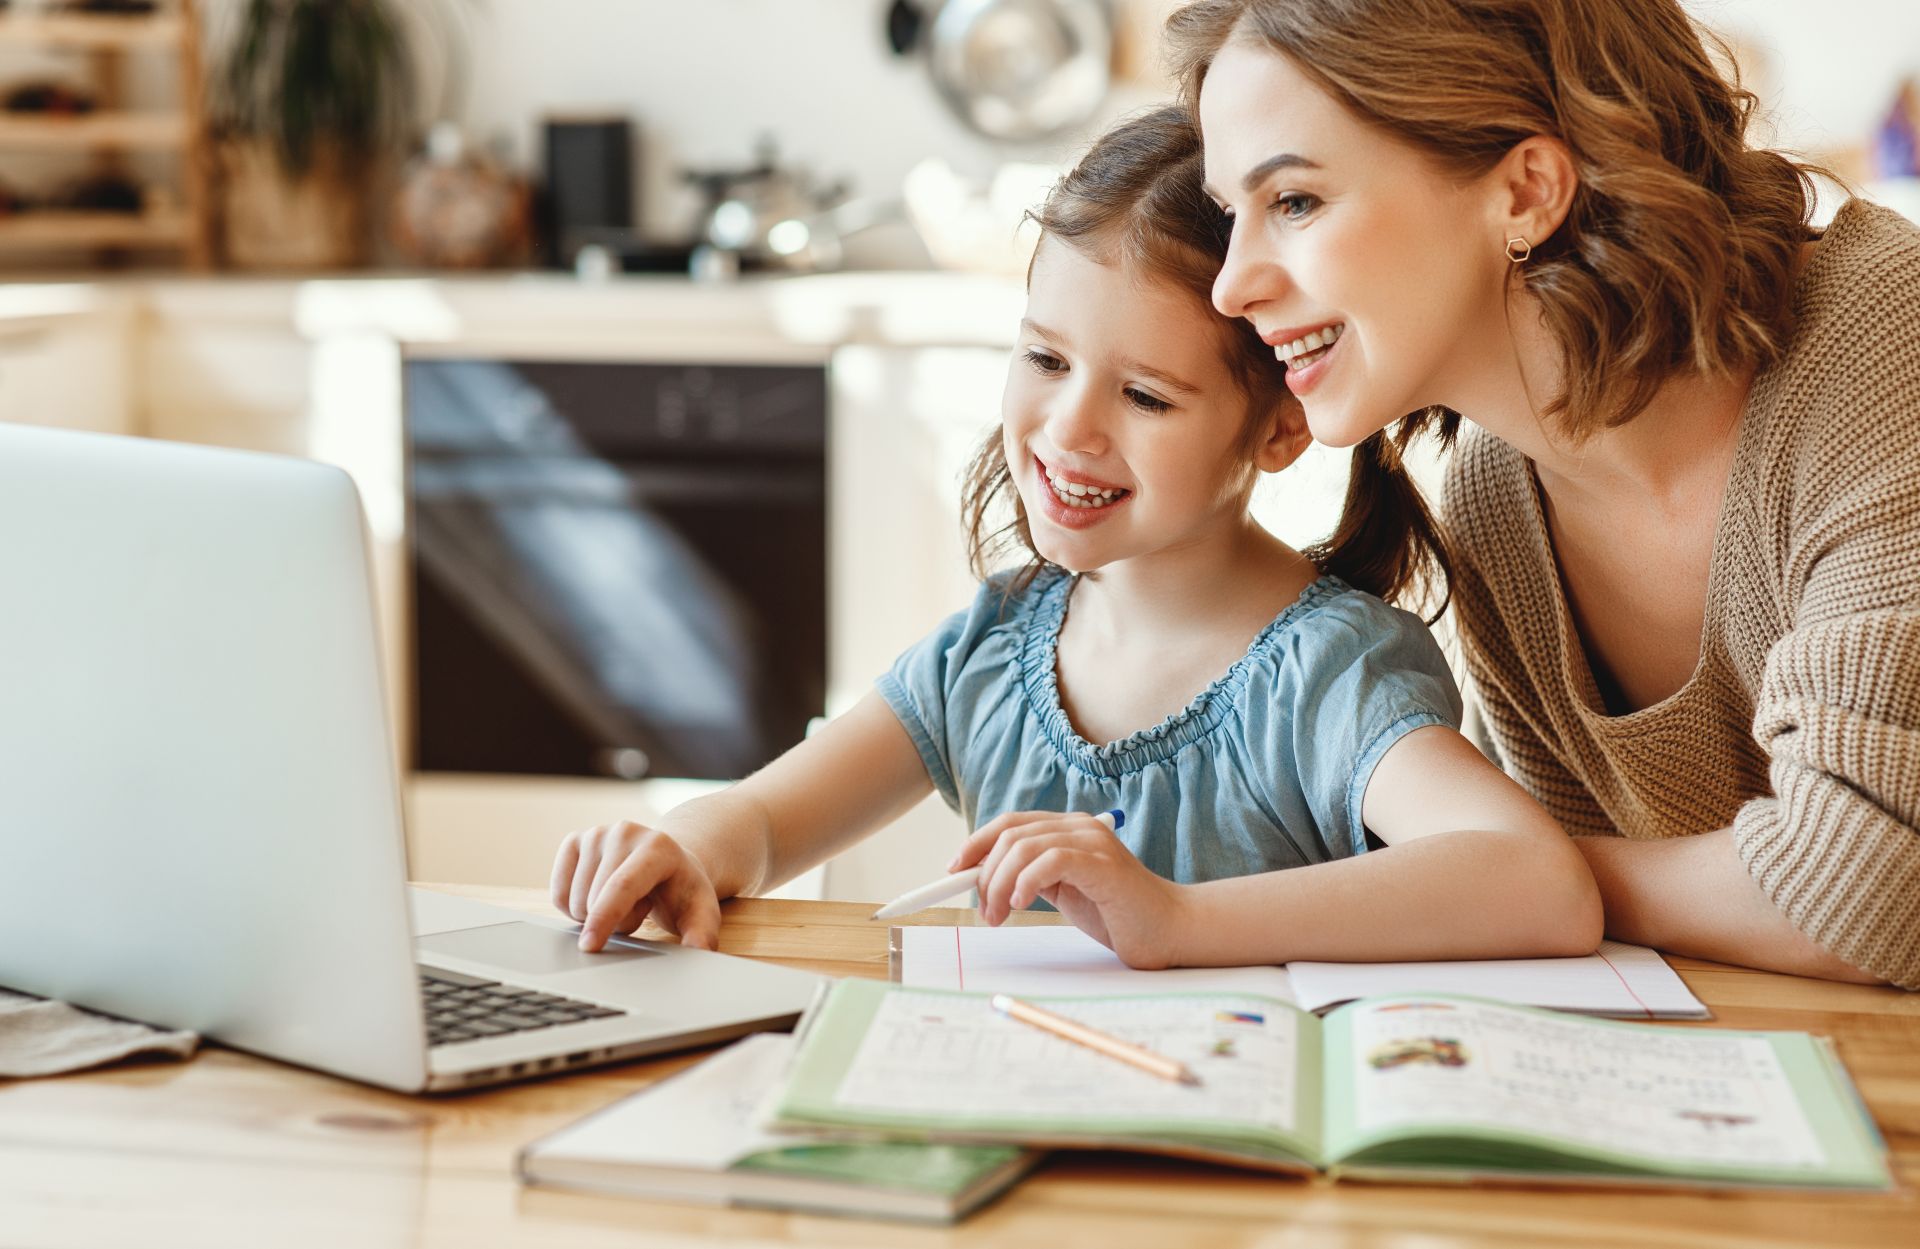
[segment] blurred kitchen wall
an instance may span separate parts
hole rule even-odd
[[[632,114],[641,129],[644,220],[653,231],[671,235],[690,215],[694,200],[677,185],[676,170],[748,165],[760,136],[772,136],[784,158],[828,178],[849,177],[856,195],[896,195],[906,171],[927,156],[940,156],[963,175],[984,180],[1009,158],[1059,164],[1071,158],[1109,118],[1154,98],[1158,89],[1122,85],[1091,126],[1044,143],[1012,146],[978,137],[956,120],[933,91],[922,55],[896,56],[885,43],[887,0],[485,0],[471,23],[473,85],[459,120],[481,141],[499,140],[523,168],[539,162],[537,120],[544,112],[615,111]]]
[[[460,117],[477,138],[499,138],[521,163],[537,161],[535,121],[542,112],[605,108],[629,112],[644,126],[647,221],[670,232],[691,208],[671,179],[672,169],[745,163],[759,134],[773,134],[786,156],[829,176],[850,176],[859,194],[889,195],[916,161],[937,154],[966,174],[983,178],[1005,159],[1065,162],[1110,118],[1155,99],[1167,89],[1152,78],[1158,48],[1136,48],[1130,60],[1146,73],[1121,85],[1096,124],[1048,143],[1014,148],[976,137],[952,117],[934,94],[920,58],[896,58],[882,38],[887,0],[478,0],[471,13],[472,86]],[[1859,148],[1884,114],[1903,76],[1920,74],[1920,0],[1686,0],[1690,12],[1735,42],[1749,80],[1768,110],[1766,134],[1781,146],[1823,157]],[[1124,0],[1123,28],[1151,39],[1172,0]]]
[[[1686,7],[1698,18],[1735,42],[1749,81],[1767,109],[1771,143],[1805,153],[1823,155],[1857,146],[1885,114],[1902,78],[1920,74],[1920,0],[1686,0]]]
[[[934,93],[922,57],[896,57],[883,38],[888,0],[403,0],[418,27],[449,33],[422,41],[423,82],[436,114],[461,122],[470,136],[530,170],[539,164],[539,121],[546,114],[613,112],[631,115],[640,128],[644,222],[652,232],[672,236],[690,220],[696,199],[678,184],[678,170],[745,165],[761,135],[775,138],[784,157],[827,178],[848,177],[859,195],[893,196],[907,170],[926,156],[939,156],[964,175],[985,180],[1003,161],[1067,162],[1108,120],[1167,93],[1158,73],[1157,23],[1176,0],[1114,0],[1130,45],[1123,58],[1129,71],[1093,124],[1048,142],[1016,147],[979,138],[954,119]],[[1863,148],[1905,76],[1920,75],[1920,0],[1684,0],[1691,13],[1733,40],[1749,80],[1769,110],[1763,133],[1780,145],[1824,159]],[[215,40],[241,0],[199,0]]]

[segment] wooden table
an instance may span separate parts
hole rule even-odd
[[[273,1245],[593,1248],[599,1246],[908,1246],[1038,1245],[1053,1249],[1285,1249],[1324,1245],[1689,1246],[1920,1245],[1920,994],[1812,981],[1676,959],[1680,973],[1725,1027],[1804,1030],[1833,1037],[1892,1148],[1902,1192],[1883,1195],[1724,1194],[1392,1187],[1298,1181],[1154,1158],[1089,1154],[1059,1155],[1002,1201],[952,1229],[674,1205],[523,1188],[511,1176],[516,1147],[688,1064],[690,1054],[453,1098],[407,1098],[214,1047],[185,1064],[155,1063],[0,1086],[0,1243],[8,1247]],[[740,899],[727,905],[722,949],[836,975],[885,977],[885,927],[866,922],[866,905]],[[536,912],[547,905],[538,890],[447,889]],[[926,912],[923,923],[970,923],[970,911]]]

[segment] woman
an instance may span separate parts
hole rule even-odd
[[[1884,209],[1849,201],[1822,236],[1807,229],[1812,192],[1806,168],[1743,141],[1754,97],[1722,79],[1698,32],[1675,0],[1205,0],[1169,20],[1175,64],[1204,136],[1209,190],[1234,220],[1231,250],[1213,292],[1221,312],[1247,318],[1277,351],[1317,439],[1383,457],[1419,427],[1470,424],[1450,463],[1445,502],[1459,630],[1493,743],[1506,766],[1577,838],[1602,889],[1610,935],[1685,954],[1814,976],[1920,987],[1920,289],[1920,231]]]

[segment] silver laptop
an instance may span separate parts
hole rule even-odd
[[[667,944],[620,941],[598,956],[578,952],[572,925],[406,887],[404,840],[378,661],[375,616],[359,498],[344,472],[308,461],[107,436],[0,425],[0,985],[129,1018],[195,1031],[241,1049],[402,1091],[446,1091],[702,1044],[793,1022],[820,981],[810,974]]]

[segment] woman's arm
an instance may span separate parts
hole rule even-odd
[[[1812,977],[1863,983],[1883,983],[1846,963],[1801,933],[1756,885],[1735,849],[1731,829],[1653,842],[1606,836],[1573,839],[1591,869],[1605,905],[1607,933],[1614,938],[1689,956]]]
[[[1571,956],[1592,953],[1602,936],[1601,898],[1583,858],[1555,821],[1458,732],[1433,725],[1408,733],[1380,759],[1363,800],[1363,819],[1388,849],[1313,866],[1186,886],[1174,954],[1181,965],[1219,965],[1296,960],[1379,961]]]
[[[1763,890],[1739,851],[1732,828],[1661,839],[1576,834],[1571,841],[1585,857],[1601,893],[1609,937],[1676,953],[1767,970],[1859,983],[1880,983],[1805,934]],[[1540,792],[1582,792],[1584,788],[1540,737],[1505,685],[1510,676],[1494,667],[1473,664],[1478,705],[1500,749],[1508,754],[1517,773]],[[1784,756],[1776,766],[1777,777],[1799,790],[1826,787],[1849,803],[1865,805],[1859,794],[1870,791]],[[1786,842],[1796,835],[1776,800],[1762,797],[1746,816],[1755,829]],[[1772,703],[1780,712],[1766,719],[1797,729],[1808,720],[1808,711],[1830,701],[1796,690]],[[1858,837],[1892,821],[1874,813],[1848,823]],[[1803,871],[1820,867],[1817,855],[1780,855]],[[1883,891],[1897,892],[1905,871],[1884,873]],[[1844,877],[1850,868],[1831,861],[1845,856],[1829,852],[1829,867]],[[1827,891],[1817,887],[1797,890],[1803,897],[1816,897]],[[1838,741],[1855,734],[1825,733],[1822,738]],[[1788,780],[1793,772],[1805,770],[1799,783]],[[1794,648],[1780,648],[1784,659]]]

